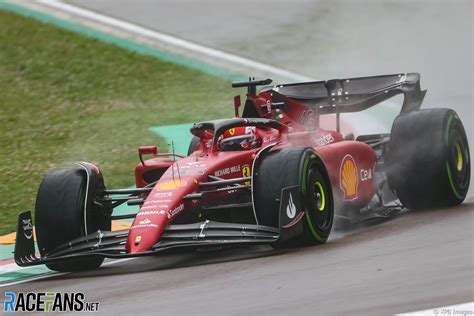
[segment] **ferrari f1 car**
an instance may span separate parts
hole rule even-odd
[[[189,131],[194,135],[187,157],[172,153],[158,153],[156,146],[139,147],[140,162],[135,169],[136,187],[123,189],[106,189],[101,171],[91,163],[80,162],[71,168],[52,171],[45,176],[38,191],[35,209],[36,233],[40,256],[35,255],[31,212],[24,212],[19,215],[15,253],[16,263],[21,266],[45,264],[52,270],[73,271],[98,268],[105,258],[119,258],[155,255],[171,249],[195,250],[200,248],[268,244],[274,247],[286,247],[322,244],[326,242],[333,226],[335,210],[345,210],[345,215],[364,214],[386,216],[403,208],[412,209],[452,206],[463,202],[468,189],[470,178],[470,157],[466,134],[460,119],[453,110],[440,108],[419,110],[426,91],[420,90],[419,73],[400,74],[269,86],[273,80],[253,80],[233,83],[233,87],[246,87],[248,92],[240,115],[240,96],[234,98],[235,118],[196,123]],[[404,96],[400,113],[393,123],[390,134],[361,135],[357,136],[341,134],[340,114],[365,110],[399,94]],[[124,203],[140,206],[137,214],[113,215],[114,208]],[[130,229],[111,232],[111,219],[134,219]],[[333,117],[335,127],[331,130],[321,128],[321,121]],[[258,94],[256,86],[265,86]]]

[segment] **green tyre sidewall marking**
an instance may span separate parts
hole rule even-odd
[[[454,117],[455,116],[451,114],[449,118],[448,119],[447,125],[445,133],[445,144],[448,145],[449,145],[449,132],[452,121]]]
[[[306,197],[307,189],[306,184],[308,172],[307,173],[309,164],[311,158],[316,158],[316,156],[313,152],[310,156],[305,153],[306,156],[304,161],[303,168],[303,173],[301,186],[302,188],[302,193],[304,197]],[[312,215],[310,211],[308,211],[306,203],[304,203],[305,207],[305,217],[307,221],[308,226],[314,238],[319,241],[325,241],[326,239],[320,236],[317,232],[314,226],[313,220],[312,219]]]
[[[450,169],[448,161],[446,161],[446,166],[449,182],[452,190],[455,195],[458,199],[462,199],[463,198],[461,194],[459,194],[455,186]]]
[[[457,189],[453,180],[453,179],[449,164],[449,161],[446,161],[446,167],[449,183],[453,193],[458,199],[462,199],[463,197],[457,190]],[[454,114],[451,114],[448,119],[447,125],[445,133],[445,143],[449,151],[449,134],[452,122],[454,118]]]

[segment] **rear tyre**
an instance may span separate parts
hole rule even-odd
[[[394,189],[403,205],[410,209],[420,209],[453,206],[459,204],[465,199],[470,184],[470,154],[466,134],[462,123],[457,114],[452,109],[426,109],[401,115],[393,123],[391,135],[386,156],[387,174],[390,187]]]
[[[296,147],[288,147],[268,154],[261,159],[254,177],[254,201],[259,224],[267,226],[279,227],[279,217],[280,201],[282,189],[298,185],[305,214],[302,219],[303,234],[289,241],[273,245],[278,247],[312,245],[321,244],[327,241],[332,227],[334,215],[334,208],[332,190],[326,170],[321,160],[312,148]]]
[[[51,171],[45,176],[41,184],[37,195],[35,211],[36,223],[36,235],[40,252],[43,257],[58,246],[75,238],[81,237],[98,230],[110,230],[111,222],[107,214],[107,206],[100,207],[92,202],[98,194],[103,194],[104,186],[102,177],[97,185],[90,184],[89,188],[92,192],[86,192],[87,186],[87,176],[85,170],[78,168]],[[104,259],[100,257],[90,257],[45,264],[49,269],[64,272],[95,269],[101,266]],[[86,193],[88,202],[86,206]]]

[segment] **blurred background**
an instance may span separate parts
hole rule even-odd
[[[142,0],[131,1],[121,0],[69,0],[68,2],[193,42],[265,63],[319,80],[395,73],[420,72],[422,88],[429,90],[422,106],[427,107],[454,107],[465,121],[473,117],[472,103],[473,89],[473,8],[471,0],[383,0],[335,0],[331,1],[305,0],[283,1],[279,0],[239,1],[205,0],[164,1]],[[471,138],[473,133],[472,124],[465,124]],[[274,78],[281,81],[287,78]]]

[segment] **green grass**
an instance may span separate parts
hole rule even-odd
[[[48,170],[62,166],[74,161],[89,161],[97,164],[103,171],[108,188],[127,186],[134,182],[133,170],[138,160],[136,148],[141,145],[157,145],[166,150],[166,144],[147,129],[152,126],[190,122],[233,115],[230,82],[180,66],[136,53],[15,14],[0,10],[0,234],[13,231],[19,211],[34,209],[35,195],[42,177]]]

